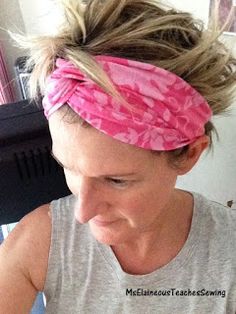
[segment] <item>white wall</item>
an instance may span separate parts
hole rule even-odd
[[[195,1],[185,0],[168,0],[167,3],[171,4],[171,5],[180,10],[190,12],[196,17],[202,19],[206,24],[208,21],[208,12],[209,8],[210,0],[199,0]]]
[[[36,1],[28,0],[0,0],[0,40],[3,45],[4,53],[4,57],[10,81],[10,84],[13,90],[16,102],[21,98],[21,94],[17,80],[14,65],[17,57],[25,55],[24,51],[15,46],[15,44],[8,34],[6,30],[10,30],[16,32],[31,34],[43,34],[48,33],[52,34],[57,30],[57,26],[61,20],[61,17],[58,8],[55,4],[56,0],[34,0]]]
[[[31,35],[40,34],[53,34],[56,30],[61,21],[61,13],[59,7],[56,3],[58,1],[52,0],[18,0],[21,9],[21,13],[23,17],[27,34]]]
[[[19,5],[18,0],[1,0],[0,7],[0,40],[3,45],[4,53],[4,57],[6,64],[7,69],[11,82],[11,86],[13,90],[15,97],[16,102],[20,97],[20,93],[16,79],[16,75],[14,69],[14,65],[17,58],[18,57],[23,55],[23,51],[13,45],[13,41],[10,38],[6,30],[25,32],[25,28],[23,19],[20,13],[20,9]]]
[[[214,141],[214,154],[210,153],[204,153],[197,165],[193,168],[191,172],[184,176],[179,177],[177,183],[177,187],[198,192],[203,194],[209,198],[222,203],[226,205],[228,200],[233,200],[236,202],[236,127],[236,102],[232,107],[231,117],[218,117],[213,119],[220,138],[219,142]],[[202,19],[207,24],[208,22],[209,8],[210,0],[204,0],[192,1],[186,0],[169,0],[167,1],[178,9],[190,12],[196,17]],[[236,36],[225,35],[221,37],[225,43],[234,49],[236,54]],[[235,202],[234,207],[236,206]]]
[[[192,171],[183,177],[179,177],[177,186],[181,188],[195,191],[203,194],[209,198],[227,205],[228,200],[236,200],[236,123],[236,107],[235,104],[230,117],[220,117],[213,119],[220,138],[219,142],[214,141],[214,151],[210,153],[204,153],[198,164],[194,167]]]

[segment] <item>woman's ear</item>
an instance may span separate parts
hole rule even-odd
[[[203,152],[209,145],[210,141],[209,136],[205,135],[204,135],[200,137],[196,140],[196,141],[190,144],[189,145],[188,151],[187,151],[185,156],[181,161],[179,165],[178,174],[179,175],[183,175],[190,171],[194,166],[200,157]]]

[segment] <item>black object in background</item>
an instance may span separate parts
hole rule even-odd
[[[32,72],[27,69],[26,68],[26,63],[28,58],[27,56],[24,56],[17,58],[15,64],[15,69],[16,75],[19,85],[21,93],[22,99],[22,100],[27,99],[30,97],[29,86],[28,88],[28,83],[30,76],[30,72]]]
[[[52,157],[50,153],[52,144],[47,121],[43,113],[43,109],[38,108],[35,103],[31,103],[27,100],[16,103],[8,104],[0,106],[0,225],[19,221],[25,215],[39,206],[48,203],[53,200],[72,194],[66,184],[63,170]]]

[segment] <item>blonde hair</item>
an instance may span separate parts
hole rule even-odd
[[[175,10],[156,0],[89,0],[85,2],[74,0],[66,0],[64,4],[66,21],[56,36],[41,36],[27,40],[25,46],[31,50],[29,65],[34,66],[31,78],[31,88],[34,98],[38,90],[43,95],[47,76],[55,69],[55,61],[58,57],[70,60],[107,92],[117,97],[117,92],[106,75],[93,59],[93,55],[109,55],[131,59],[152,64],[175,73],[186,81],[206,99],[215,115],[226,113],[233,100],[233,91],[236,80],[236,60],[222,42],[218,39],[222,32],[214,21],[209,29],[205,29],[202,22],[194,18],[188,13]],[[210,120],[205,127],[206,133],[210,138],[212,145],[212,131],[216,131]],[[69,114],[73,115],[72,109],[68,109]]]

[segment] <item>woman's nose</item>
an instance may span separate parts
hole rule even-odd
[[[98,185],[89,178],[80,178],[79,186],[77,196],[78,194],[78,196],[75,209],[75,218],[81,223],[86,223],[92,218],[100,213],[101,213],[101,211],[105,210],[105,202],[101,199],[104,197],[99,190]]]

